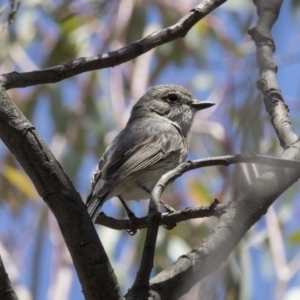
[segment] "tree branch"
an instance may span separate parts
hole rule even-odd
[[[192,161],[188,161],[179,165],[174,169],[163,175],[156,185],[151,194],[155,202],[158,203],[161,196],[164,190],[170,182],[177,178],[183,174],[191,170],[203,167],[214,166],[220,165],[227,166],[238,163],[255,163],[263,165],[281,167],[287,167],[291,169],[300,170],[300,162],[283,159],[273,158],[271,157],[252,154],[240,154],[238,155],[231,155],[212,158],[200,159]]]
[[[238,199],[232,200],[227,204],[222,207],[223,212],[221,215],[219,224],[200,244],[200,245],[187,254],[181,257],[171,266],[160,273],[150,281],[151,294],[153,299],[176,299],[189,291],[192,286],[218,268],[253,224],[255,224],[262,215],[265,214],[268,208],[276,199],[276,198],[299,178],[300,174],[299,162],[292,168],[292,164],[296,162],[292,160],[290,169],[280,169],[272,168],[256,179],[252,185],[240,195]],[[152,196],[158,201],[167,184],[184,173],[200,166],[207,166],[211,164],[229,165],[231,163],[255,161],[256,155],[241,155],[225,157],[214,161],[213,158],[184,163],[173,170],[163,175],[152,192]],[[268,157],[257,156],[258,160],[268,165],[272,165],[272,161],[282,164],[286,162],[285,158],[290,159],[300,159],[299,143],[295,147],[287,149],[280,160]]]
[[[173,224],[196,218],[203,218],[213,216],[219,217],[223,211],[223,204],[220,204],[216,199],[211,205],[207,206],[202,206],[193,208],[189,207],[179,211],[166,215],[162,215],[159,225]],[[100,213],[97,218],[96,223],[116,230],[125,230],[130,229],[129,220],[125,220],[115,219],[111,217],[107,216],[103,213]],[[135,229],[141,229],[148,227],[147,217],[140,218],[135,218]]]
[[[300,161],[289,160],[253,154],[240,154],[236,155],[231,155],[216,157],[194,160],[183,163],[174,169],[165,174],[160,180],[153,191],[156,201],[159,201],[161,195],[168,184],[178,177],[191,170],[204,167],[215,166],[228,166],[232,164],[243,163],[251,163],[268,166],[271,166],[279,168],[288,168],[298,170],[300,169]],[[195,208],[186,208],[180,211],[167,215],[163,216],[159,223],[159,225],[182,222],[194,218],[200,218],[218,215],[218,206],[213,207],[214,202],[211,206],[206,206]],[[121,230],[130,229],[129,222],[128,220],[117,220],[107,216],[103,212],[97,216],[96,224],[104,225],[112,229]],[[147,228],[148,225],[147,220],[147,216],[143,218],[137,218],[135,221],[135,227],[138,229]]]
[[[260,176],[236,199],[229,201],[224,207],[225,212],[221,215],[219,224],[199,245],[187,254],[181,257],[171,266],[164,270],[153,278],[150,282],[150,288],[153,299],[176,299],[189,291],[192,286],[218,268],[227,257],[247,231],[252,225],[256,223],[278,196],[300,178],[300,170],[285,169],[274,171],[273,168]],[[300,151],[295,148],[288,148],[281,157],[300,160]]]
[[[227,204],[220,207],[214,202],[209,210],[209,214],[217,213],[221,216],[219,225],[207,238],[202,241],[200,245],[191,252],[181,258],[169,268],[165,270],[150,281],[151,285],[151,296],[155,299],[176,299],[188,291],[193,285],[216,269],[229,254],[251,226],[263,215],[274,200],[300,176],[300,162],[283,159],[261,156],[253,154],[242,154],[211,158],[201,159],[183,163],[174,169],[163,175],[156,185],[151,194],[151,198],[149,206],[149,215],[153,203],[158,203],[162,193],[169,183],[186,172],[197,168],[211,166],[222,165],[226,166],[237,163],[259,163],[264,165],[282,167],[279,169],[273,168],[260,177],[237,201],[231,201]],[[159,224],[163,223],[162,219],[157,218],[153,221],[149,222],[149,216],[146,219],[148,230],[142,257],[142,261],[133,286],[126,296],[126,299],[136,299],[137,295],[146,299],[148,294],[148,281],[153,264],[156,237]],[[289,179],[289,176],[281,178],[285,172],[292,174],[296,174],[288,185],[284,179]],[[265,187],[270,193],[266,198]],[[183,211],[177,214],[176,217],[183,215]],[[270,174],[276,176],[267,180]],[[289,170],[282,169],[284,167],[289,167]],[[290,152],[296,149],[291,147]],[[253,202],[252,197],[258,200]],[[269,189],[267,184],[272,185]],[[169,218],[172,219],[172,213]],[[280,191],[276,187],[280,187]],[[276,181],[275,186],[273,181]],[[207,249],[210,250],[208,254]]]
[[[139,299],[148,299],[149,289],[149,283],[150,277],[154,262],[155,251],[157,236],[158,234],[159,224],[161,220],[161,214],[157,211],[151,212],[151,201],[150,199],[149,207],[149,211],[147,219],[148,224],[148,228],[143,250],[142,256],[141,263],[134,282],[131,289],[129,290],[127,295],[125,295],[127,300],[132,299],[132,300]]]
[[[0,299],[5,300],[18,300],[18,298],[12,287],[11,283],[5,269],[1,256],[0,257]]]
[[[150,50],[156,47],[184,37],[191,28],[200,20],[216,8],[227,1],[225,0],[203,0],[203,1],[182,18],[175,24],[171,26],[152,33],[146,37],[115,51],[92,57],[84,57],[53,67],[45,69],[22,73],[14,72],[4,74],[0,76],[0,82],[7,90],[12,88],[21,87],[26,87],[41,84],[58,82],[70,77],[84,72],[106,68],[115,66],[133,59]]]
[[[154,277],[150,283],[152,299],[176,299],[187,292],[193,285],[219,267],[250,227],[264,214],[277,197],[300,178],[300,169],[277,169],[271,168],[260,176],[234,200],[229,201],[225,207],[226,212],[221,215],[219,225],[195,248],[187,254],[181,257],[171,266]],[[300,160],[300,144],[298,135],[294,131],[288,116],[288,111],[285,105],[276,81],[276,69],[273,60],[274,43],[270,31],[279,14],[282,0],[261,0],[253,2],[257,5],[259,18],[257,26],[249,31],[257,46],[257,55],[261,76],[257,86],[264,92],[266,109],[271,116],[271,120],[282,146],[286,149],[280,158],[294,160]],[[158,197],[161,187],[157,186]]]
[[[86,208],[80,196],[49,149],[40,138],[34,128],[21,112],[17,108],[11,100],[4,89],[0,86],[0,137],[20,163],[33,182],[38,192],[48,205],[52,211],[57,220],[74,263],[86,299],[120,299],[122,298],[116,278],[107,256],[86,210]]]
[[[282,1],[282,0],[263,1],[253,1],[257,8],[257,12],[259,17],[256,26],[248,31],[256,45],[257,49],[256,56],[257,54],[257,61],[260,72],[260,78],[257,83],[259,90],[263,93],[265,106],[267,111],[271,117],[271,121],[279,139],[281,146],[285,148],[294,144],[299,138],[297,134],[295,133],[288,116],[288,108],[284,101],[276,79],[277,67],[274,62],[273,54],[275,51],[275,44],[270,31],[278,17]]]

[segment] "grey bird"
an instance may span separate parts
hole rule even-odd
[[[194,114],[200,110],[211,107],[214,103],[207,101],[199,101],[193,98],[190,92],[181,86],[173,85],[159,85],[149,89],[147,93],[133,106],[130,118],[125,128],[118,134],[107,148],[99,162],[91,183],[91,190],[86,202],[88,212],[93,222],[95,222],[100,209],[105,202],[115,196],[119,197],[125,208],[130,218],[135,217],[123,200],[140,200],[149,198],[150,193],[162,175],[171,170],[186,160],[188,149],[187,136],[193,121]],[[135,234],[134,229],[130,233]]]

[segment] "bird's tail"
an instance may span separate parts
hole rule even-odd
[[[106,194],[100,198],[94,195],[92,190],[91,192],[88,196],[86,202],[87,210],[93,223],[95,223],[96,220],[100,210],[105,201]]]

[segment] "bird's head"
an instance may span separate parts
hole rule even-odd
[[[132,116],[134,114],[141,117],[154,115],[161,117],[166,118],[179,126],[186,137],[192,124],[194,115],[198,111],[213,106],[214,103],[207,101],[200,101],[193,98],[191,93],[183,87],[176,85],[159,85],[149,89],[145,95],[137,102],[132,111]]]

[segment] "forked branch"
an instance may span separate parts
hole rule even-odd
[[[231,155],[201,159],[190,161],[183,163],[174,169],[165,174],[157,184],[153,191],[155,201],[159,202],[161,195],[168,184],[178,177],[191,170],[205,167],[218,166],[227,166],[240,163],[250,163],[280,168],[286,168],[300,170],[300,161],[296,161],[265,156],[252,154],[239,154],[237,155]],[[200,218],[220,215],[220,205],[213,205],[195,208],[186,208],[171,214],[162,216],[162,217],[159,223],[161,225],[180,222],[195,218]],[[119,220],[109,217],[102,213],[97,218],[96,223],[102,225],[106,226],[112,229],[121,230],[130,229],[129,222],[128,220]],[[147,216],[143,218],[137,218],[135,221],[135,225],[136,229],[148,228]]]

